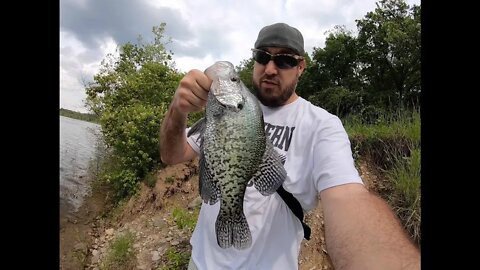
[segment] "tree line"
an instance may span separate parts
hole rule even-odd
[[[377,2],[375,10],[367,13],[362,19],[356,20],[358,35],[342,26],[337,26],[330,31],[323,47],[315,47],[311,55],[306,53],[307,68],[301,77],[297,87],[298,94],[313,103],[341,117],[354,116],[367,123],[375,121],[384,114],[392,111],[418,109],[421,91],[420,69],[421,61],[421,6],[414,5],[410,7],[402,0],[382,0]],[[160,163],[159,153],[158,130],[178,84],[184,74],[176,69],[173,59],[173,53],[166,50],[165,45],[171,41],[164,36],[166,24],[162,23],[152,29],[154,36],[153,42],[145,42],[140,35],[136,43],[128,42],[120,46],[118,57],[110,54],[103,60],[99,71],[85,89],[87,96],[86,107],[97,116],[107,145],[111,148],[113,162],[103,177],[115,186],[120,197],[135,193],[138,181]],[[250,58],[242,61],[236,68],[243,82],[250,88],[254,61]],[[189,125],[201,117],[202,113],[189,115]]]
[[[75,111],[62,108],[60,108],[60,116],[62,116],[80,120],[86,121],[94,123],[98,123],[98,117],[96,114],[92,113],[83,113]]]

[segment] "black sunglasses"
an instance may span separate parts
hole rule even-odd
[[[288,54],[272,54],[268,52],[262,50],[256,49],[251,49],[253,53],[253,57],[255,61],[263,65],[267,65],[270,60],[273,60],[276,66],[281,69],[289,69],[294,67],[298,65],[301,60],[304,58],[298,55]]]

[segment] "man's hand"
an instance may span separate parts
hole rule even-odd
[[[199,70],[194,69],[188,72],[182,79],[175,93],[171,106],[171,108],[177,111],[180,115],[185,117],[191,112],[196,112],[201,110],[205,107],[207,99],[208,93],[210,87],[212,82],[204,73]]]
[[[181,80],[168,110],[161,125],[159,142],[160,146],[160,156],[163,163],[170,164],[174,164],[186,161],[191,159],[197,155],[187,142],[185,132],[188,113],[199,111],[205,107],[208,94],[212,81],[202,72],[198,70],[191,70]]]

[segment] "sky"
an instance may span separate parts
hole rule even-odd
[[[152,28],[166,22],[165,35],[173,41],[167,45],[167,49],[173,53],[173,59],[178,70],[186,72],[192,69],[203,70],[215,62],[221,60],[231,61],[236,67],[243,60],[249,59],[259,30],[264,26],[279,22],[284,22],[300,30],[304,38],[306,52],[311,55],[314,47],[324,48],[324,43],[329,31],[337,25],[342,25],[355,34],[357,30],[355,20],[363,19],[366,14],[376,8],[376,0],[270,0],[266,1],[252,0],[212,0],[206,1],[185,0],[60,0],[60,108],[83,112],[88,112],[84,105],[86,84],[93,81],[93,77],[98,71],[102,61],[108,53],[117,54],[117,47],[128,42],[136,43],[139,34],[149,43],[153,38]],[[408,5],[420,5],[420,0],[405,0]]]

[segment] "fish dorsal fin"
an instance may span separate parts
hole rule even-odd
[[[266,150],[263,157],[262,163],[257,171],[252,178],[255,187],[263,196],[268,196],[274,193],[282,184],[286,178],[287,174],[285,169],[282,163],[282,159],[280,155],[274,148],[269,138],[267,136]]]

